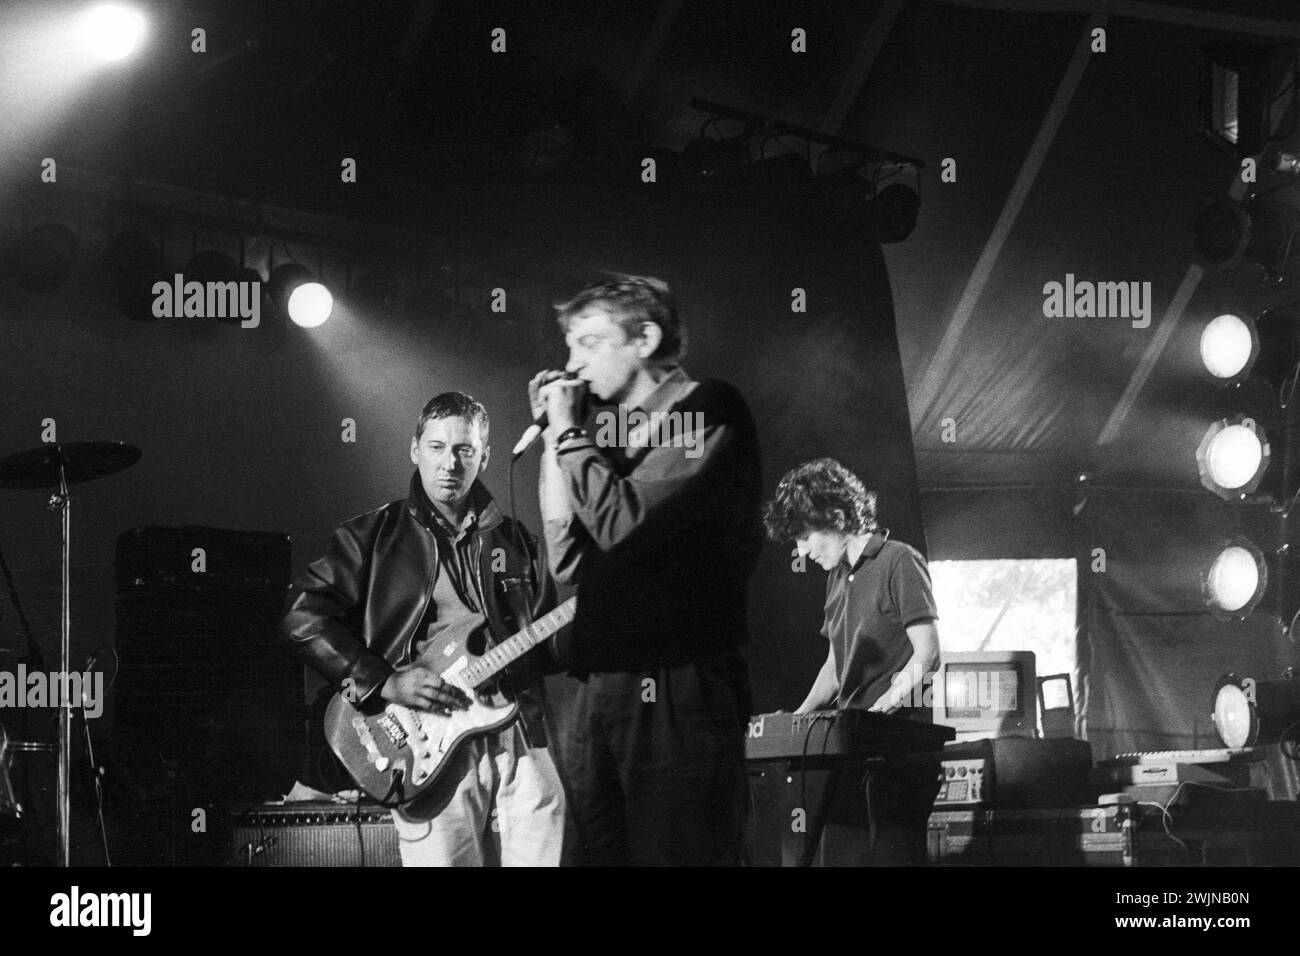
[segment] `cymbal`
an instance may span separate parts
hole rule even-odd
[[[54,443],[12,454],[0,460],[0,488],[17,489],[57,488],[59,484],[59,464],[61,459],[68,483],[84,482],[108,476],[131,466],[141,458],[142,453],[138,447],[120,442],[77,442],[73,443]]]

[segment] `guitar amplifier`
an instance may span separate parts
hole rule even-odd
[[[372,804],[353,805],[330,802],[303,802],[294,804],[274,803],[259,804],[232,814],[231,865],[249,867],[401,867],[397,832],[388,809]]]

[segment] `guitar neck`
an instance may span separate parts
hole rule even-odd
[[[569,599],[535,622],[499,644],[491,648],[474,663],[464,669],[463,676],[470,686],[477,686],[495,676],[505,668],[558,631],[574,618],[577,600],[576,596]]]

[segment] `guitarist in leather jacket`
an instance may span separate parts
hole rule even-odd
[[[504,515],[478,477],[490,459],[488,415],[484,406],[458,391],[433,397],[423,408],[409,452],[415,471],[407,498],[346,521],[336,529],[326,554],[310,564],[292,585],[280,631],[309,664],[358,702],[378,697],[413,707],[444,712],[469,705],[464,693],[415,660],[424,642],[439,629],[478,614],[484,640],[491,644],[517,631],[555,605],[555,587],[534,537]],[[558,865],[564,829],[564,798],[543,728],[540,649],[511,668],[508,688],[520,705],[521,719],[499,732],[468,742],[457,756],[448,776],[411,804],[394,811],[404,865]]]

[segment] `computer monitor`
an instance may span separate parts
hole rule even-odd
[[[1007,736],[1036,737],[1038,729],[1035,654],[1027,651],[957,652],[943,654],[932,692],[933,721],[953,727],[958,741]]]

